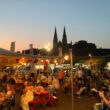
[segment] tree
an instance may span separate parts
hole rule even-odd
[[[87,48],[90,49],[96,49],[97,48],[95,44],[91,43],[88,43]]]
[[[73,48],[79,48],[92,49],[96,49],[96,45],[93,43],[88,43],[88,42],[84,40],[81,40],[77,42],[73,45]]]

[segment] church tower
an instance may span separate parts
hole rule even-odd
[[[67,45],[67,41],[66,30],[64,26],[63,34],[62,43],[65,47]]]
[[[57,55],[58,51],[58,40],[56,26],[55,29],[53,42],[53,54],[56,55]]]
[[[63,53],[66,53],[67,51],[67,38],[65,26],[63,32],[62,45]]]

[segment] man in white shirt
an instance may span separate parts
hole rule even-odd
[[[51,95],[53,95],[54,92],[55,94],[56,90],[59,90],[60,88],[60,84],[58,79],[54,76],[53,77],[52,83],[48,86],[48,89]]]

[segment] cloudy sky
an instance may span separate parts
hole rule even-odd
[[[52,45],[53,39],[55,26],[56,26],[59,40],[62,40],[63,28],[66,27],[66,31],[68,39],[68,43],[72,41],[74,43],[80,40],[86,40],[89,42],[95,43],[99,49],[101,47],[106,48],[110,48],[110,42],[109,44],[110,38],[110,0],[0,0],[0,40],[1,38],[0,48],[10,49],[10,45],[11,41],[16,41],[16,51],[25,49],[29,48],[29,43],[33,43],[34,47],[37,48],[43,48],[46,44],[51,43],[51,47]]]

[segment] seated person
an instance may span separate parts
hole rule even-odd
[[[69,93],[71,90],[71,78],[69,77],[67,77],[64,82],[64,91],[65,93]]]
[[[33,88],[32,86],[27,83],[29,82],[25,83],[25,88],[23,92],[25,93],[21,96],[21,106],[23,110],[30,110],[29,107],[28,103],[34,99]]]
[[[50,85],[48,85],[48,89],[50,94],[53,95],[54,95],[55,92],[60,89],[60,85],[59,80],[55,77],[57,76],[53,76],[53,79]]]
[[[4,102],[4,101],[7,97],[5,93],[1,92],[0,93],[0,103],[3,102]]]
[[[34,90],[35,93],[38,94],[49,92],[46,90],[45,89],[43,86],[39,85],[35,87]]]
[[[4,99],[3,108],[9,108],[10,106],[14,106],[15,104],[15,92],[14,85],[10,84],[7,84],[6,89],[6,93],[3,94],[5,94],[4,97],[3,101]],[[6,99],[6,100],[5,101],[5,99]]]
[[[41,74],[41,81],[43,82],[47,82],[48,80],[47,76],[43,74]]]
[[[79,96],[80,99],[80,96],[83,92],[84,91],[87,89],[86,84],[82,83],[80,86],[79,90],[78,90],[75,94]]]
[[[108,96],[108,98],[105,96],[103,91],[101,91],[100,90],[99,95],[102,99],[103,102],[107,107],[106,106],[107,110],[109,110],[110,108],[110,96]]]
[[[8,84],[7,85],[6,92],[7,98],[9,98],[15,94],[15,92],[14,85]]]

